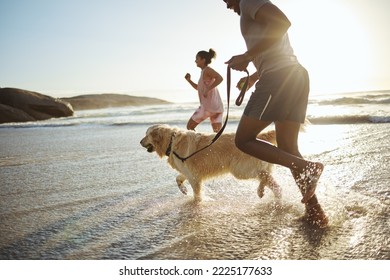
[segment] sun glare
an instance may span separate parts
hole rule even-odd
[[[300,134],[300,142],[305,144],[300,146],[300,152],[304,155],[311,155],[320,154],[334,150],[341,145],[340,141],[344,141],[344,146],[346,141],[345,136],[348,130],[347,126],[331,126],[332,133],[330,134],[327,126],[315,126],[309,125],[305,130],[307,131]]]
[[[306,0],[302,0],[300,6],[293,3],[284,3],[286,13],[292,22],[292,26],[289,32],[294,49],[301,63],[305,65],[310,73],[312,87],[312,91],[319,93],[349,91],[365,89],[369,86],[368,83],[373,68],[371,56],[371,47],[369,42],[368,35],[362,23],[360,23],[352,8],[337,3],[336,1],[332,3]],[[301,7],[305,7],[304,11]]]

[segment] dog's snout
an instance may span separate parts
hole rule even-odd
[[[141,139],[140,144],[141,146],[145,147],[144,141],[145,143],[145,137]]]

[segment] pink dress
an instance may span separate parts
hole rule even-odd
[[[223,108],[223,104],[218,90],[217,87],[216,87],[211,90],[207,92],[206,91],[206,87],[212,84],[215,80],[216,79],[205,79],[204,76],[204,70],[203,68],[200,78],[198,82],[198,93],[201,107],[203,107],[203,110],[208,112],[211,113],[222,113],[224,109]]]

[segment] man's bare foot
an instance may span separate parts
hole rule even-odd
[[[306,205],[306,209],[305,216],[306,221],[312,225],[321,228],[325,228],[328,224],[329,220],[319,203],[312,205]]]
[[[303,203],[307,203],[313,196],[315,194],[317,183],[322,173],[324,168],[323,164],[319,163],[311,163],[302,175],[303,177],[304,175],[303,182],[304,182],[303,191],[304,191],[302,200],[300,201]]]

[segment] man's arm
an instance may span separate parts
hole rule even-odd
[[[255,16],[255,20],[264,25],[266,29],[264,37],[254,46],[242,55],[233,56],[229,61],[225,62],[233,69],[240,71],[244,71],[247,67],[250,61],[251,61],[258,55],[269,48],[284,36],[291,24],[290,22],[283,12],[277,7],[271,3],[267,3],[260,8],[257,12]]]
[[[250,75],[249,78],[248,85],[246,91],[250,89],[257,81],[259,78],[257,71]],[[236,86],[240,91],[244,85],[247,78],[248,77],[244,77],[240,79]]]
[[[267,3],[258,10],[254,19],[265,26],[265,36],[253,47],[244,54],[251,60],[259,54],[266,50],[282,38],[287,31],[291,25],[291,23],[282,11],[276,6],[270,3]]]

